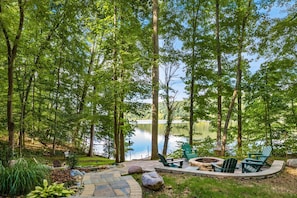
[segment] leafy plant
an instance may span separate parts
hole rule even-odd
[[[1,163],[0,168],[0,195],[3,196],[15,196],[27,194],[29,192],[34,189],[35,186],[42,184],[43,179],[48,177],[49,175],[49,168],[43,165],[20,158],[20,159],[16,160],[15,164],[8,167],[4,167]]]
[[[76,154],[71,154],[71,156],[70,154],[68,158],[67,156],[67,163],[70,168],[73,169],[78,165],[78,159]]]
[[[11,151],[10,153],[9,146],[6,144],[1,144],[1,151],[3,152],[0,152],[0,161],[1,161],[3,166],[7,167],[9,164],[9,162],[12,158]]]
[[[198,155],[201,156],[212,156],[214,155],[213,150],[215,146],[214,147],[214,143],[215,143],[213,139],[208,136],[208,137],[205,138],[201,140],[197,140],[199,141],[195,142],[195,145],[198,145],[193,147],[195,148],[196,147],[198,151]]]
[[[58,183],[54,183],[51,185],[49,185],[47,180],[45,178],[43,181],[43,187],[37,186],[36,185],[35,190],[32,191],[25,197],[30,198],[38,198],[57,197],[67,197],[75,193],[74,192],[73,190],[68,190],[65,188],[63,183],[59,184]]]

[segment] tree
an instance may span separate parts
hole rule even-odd
[[[12,156],[14,152],[14,131],[13,108],[13,89],[14,81],[13,83],[14,75],[14,70],[15,62],[17,55],[19,44],[22,34],[25,17],[25,5],[26,1],[18,0],[18,10],[19,8],[18,15],[19,15],[18,24],[14,38],[13,39],[9,32],[12,27],[8,27],[8,24],[4,21],[5,17],[0,17],[0,25],[3,35],[5,39],[7,50],[7,68],[8,82],[7,105],[7,121],[9,141],[9,145],[11,154],[10,155]],[[2,15],[6,14],[5,11],[10,12],[10,10],[4,10],[4,6],[6,8],[12,7],[13,12],[5,16],[15,16],[15,8],[13,8],[13,3],[9,4],[4,4],[1,0],[0,7],[0,14]]]
[[[222,78],[222,72],[221,53],[220,34],[220,1],[218,0],[216,0],[216,47],[217,67],[217,112],[217,148],[220,149],[221,149],[221,138],[222,120],[222,82],[221,84]]]
[[[158,110],[159,82],[159,69],[158,65],[159,55],[159,50],[158,29],[158,11],[159,9],[158,0],[153,0],[152,13],[152,19],[153,37],[152,35],[153,43],[153,52],[152,73],[152,142],[151,159],[158,159]]]
[[[172,88],[173,82],[172,84],[172,80],[177,76],[175,74],[178,68],[178,66],[174,63],[170,63],[165,65],[164,64],[165,76],[164,83],[161,83],[161,90],[165,91],[164,92],[161,96],[163,98],[165,106],[166,106],[166,126],[164,136],[164,144],[162,153],[165,157],[167,155],[167,151],[169,139],[169,137],[172,127],[172,122],[174,118],[174,112],[176,108],[177,104],[175,101],[177,91]]]
[[[235,102],[236,98],[238,98],[238,146],[240,149],[241,145],[241,129],[242,131],[241,124],[241,91],[242,69],[242,53],[243,53],[246,30],[246,26],[248,22],[248,18],[249,18],[252,7],[252,0],[249,0],[247,4],[248,5],[241,5],[239,4],[237,10],[238,18],[239,20],[236,26],[236,31],[238,35],[237,45],[237,56],[236,83],[231,100],[228,110],[226,118],[223,132],[222,145],[222,150],[220,154],[225,155],[227,139],[227,132],[229,123]],[[241,11],[244,10],[244,12]]]

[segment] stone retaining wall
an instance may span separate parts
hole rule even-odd
[[[253,173],[222,173],[218,172],[202,171],[196,170],[175,168],[165,167],[157,167],[154,169],[158,172],[164,172],[178,174],[188,174],[196,176],[214,177],[219,178],[228,178],[249,179],[263,179],[271,177],[280,172],[284,169],[285,165],[284,161],[278,160],[274,160],[270,168],[264,170],[259,172]]]

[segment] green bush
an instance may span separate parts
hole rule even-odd
[[[68,158],[67,156],[67,161],[66,161],[70,169],[74,169],[78,164],[78,159],[76,154],[70,154]]]
[[[24,195],[28,193],[34,189],[38,185],[42,184],[43,179],[48,178],[49,174],[49,168],[43,165],[38,164],[34,162],[28,161],[22,158],[16,160],[15,164],[8,167],[4,167],[1,163],[0,166],[0,196],[13,196]]]
[[[25,197],[30,198],[38,198],[57,197],[66,197],[71,195],[75,193],[74,192],[73,190],[68,190],[65,188],[63,183],[60,184],[54,183],[52,185],[48,185],[48,181],[47,180],[43,180],[43,187],[37,186],[36,185],[35,190],[32,191]]]
[[[12,158],[11,152],[9,147],[8,144],[1,144],[0,149],[1,150],[0,155],[0,160],[3,166],[6,167],[8,166],[9,162]]]

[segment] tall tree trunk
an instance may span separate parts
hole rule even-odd
[[[93,157],[94,155],[93,151],[94,145],[95,129],[94,131],[95,125],[94,123],[91,124],[90,133],[90,139],[89,150],[88,155],[89,157]]]
[[[227,139],[227,135],[228,127],[231,116],[235,102],[237,96],[242,94],[237,92],[241,91],[241,78],[242,68],[241,70],[242,64],[242,57],[243,45],[245,33],[245,29],[248,17],[250,13],[251,6],[252,0],[249,0],[247,10],[244,17],[243,17],[239,28],[237,29],[239,30],[238,33],[239,34],[238,41],[237,63],[237,68],[236,83],[232,98],[229,107],[225,123],[224,127],[222,143],[222,150],[221,154],[224,155],[225,155]],[[241,141],[241,134],[240,136],[240,143]],[[241,98],[240,101],[241,103]]]
[[[241,85],[242,73],[242,69],[240,68],[238,68],[239,78],[238,77],[239,82],[238,83],[238,97],[237,99],[238,113],[237,117],[238,121],[238,127],[237,138],[238,156],[241,156],[242,154],[242,92]]]
[[[26,1],[18,0],[19,14],[19,23],[17,31],[15,37],[13,41],[10,40],[8,32],[0,16],[0,27],[1,28],[4,35],[5,40],[7,49],[7,53],[8,79],[8,86],[7,105],[7,122],[9,141],[9,145],[10,155],[13,156],[14,150],[14,131],[13,110],[13,76],[15,60],[17,55],[17,51],[20,38],[23,30],[24,17],[24,5]],[[2,10],[2,4],[0,4],[0,15],[3,11]]]
[[[218,71],[217,72],[218,76],[217,91],[217,133],[217,149],[220,150],[221,150],[221,140],[222,120],[222,78],[222,74],[221,55],[220,36],[220,4],[219,0],[216,0],[216,51],[217,63],[217,67]]]
[[[117,63],[117,57],[118,53],[117,48],[117,32],[116,34],[117,28],[117,11],[116,0],[113,1],[114,5],[114,31],[113,40],[114,44],[113,49],[113,71],[114,91],[114,110],[113,115],[114,135],[114,146],[115,151],[114,155],[115,159],[115,162],[118,163],[120,162],[119,155],[119,150],[120,152],[119,145],[119,130],[118,123],[119,125],[118,118],[118,95],[117,90],[118,92],[118,84]]]
[[[191,74],[190,93],[190,113],[189,118],[190,116],[189,125],[189,143],[192,147],[193,143],[194,125],[195,120],[194,119],[194,112],[195,90],[194,86],[195,86],[196,75],[195,74],[195,67],[196,63],[195,58],[196,60],[195,54],[195,50],[197,37],[196,36],[198,15],[198,11],[200,8],[200,1],[199,4],[197,7],[193,6],[192,8],[193,20],[192,35],[191,58],[191,71],[190,76]]]
[[[124,162],[125,160],[125,138],[124,121],[124,88],[120,88],[120,97],[121,103],[120,101],[119,118],[119,127],[120,149],[119,153],[120,155],[120,162]],[[124,68],[121,69],[120,77],[122,81],[123,83],[125,79],[124,71]]]
[[[120,135],[120,162],[124,162],[125,160],[125,141],[124,126],[124,121],[123,123],[124,118],[124,114],[121,109],[120,118],[120,129],[119,133]],[[124,101],[123,100],[122,98],[122,105]]]
[[[89,78],[92,71],[95,55],[95,50],[97,46],[96,38],[95,36],[90,52],[91,50],[91,56],[88,68],[87,74],[87,78],[84,79],[84,83],[81,98],[80,96],[80,101],[78,105],[78,109],[77,114],[80,115],[81,115],[84,109],[85,101],[86,95],[87,97],[87,93],[89,86]],[[77,138],[79,133],[80,127],[80,123],[78,123],[75,130],[74,131],[72,138],[72,142],[74,145],[74,147],[78,147],[79,145]]]
[[[152,35],[153,43],[153,54],[152,75],[152,142],[151,159],[158,159],[158,110],[159,80],[159,68],[158,64],[159,56],[159,50],[158,29],[158,11],[159,7],[158,4],[158,0],[153,0],[153,37]]]
[[[93,148],[94,148],[95,132],[95,126],[93,118],[92,121],[90,129],[90,140],[89,149],[88,156],[93,157],[94,155]],[[94,117],[96,113],[96,105],[94,101],[92,103],[92,107],[93,111],[92,112],[92,116]],[[93,96],[97,95],[96,94],[96,86],[93,86]]]
[[[293,117],[295,121],[295,126],[297,129],[297,118],[295,110],[295,104],[294,106],[295,103],[293,97],[291,100],[291,109]]]
[[[60,51],[59,66],[57,72],[57,87],[55,101],[55,107],[54,124],[55,122],[54,133],[53,142],[52,151],[53,155],[55,155],[56,147],[56,140],[58,132],[58,122],[57,117],[59,106],[59,95],[61,82],[60,81],[60,71],[62,63],[61,57],[61,53]]]
[[[191,66],[191,71],[190,76],[191,74],[190,94],[190,113],[189,118],[190,116],[189,125],[189,143],[192,147],[193,143],[194,125],[194,93],[195,79],[196,79],[194,62],[195,56],[195,42],[196,44],[195,34],[194,36],[196,29],[196,18],[195,16],[195,21],[193,26],[193,30],[192,41],[193,42],[192,47],[192,52],[191,59],[192,57]]]
[[[193,130],[194,122],[194,85],[195,77],[194,72],[195,74],[194,65],[191,65],[191,76],[190,99],[190,112],[189,129],[189,143],[192,147],[193,143],[193,132],[194,128]],[[194,53],[194,48],[192,51],[192,58],[193,58],[195,51]]]
[[[165,99],[167,110],[167,115],[166,126],[164,138],[164,143],[163,150],[162,154],[165,156],[167,155],[167,151],[168,147],[169,137],[172,127],[173,116],[174,106],[174,101],[170,101],[170,97],[169,93],[170,87],[170,76],[171,74],[169,72],[169,78],[167,79],[165,91]],[[166,76],[166,73],[165,74]]]

